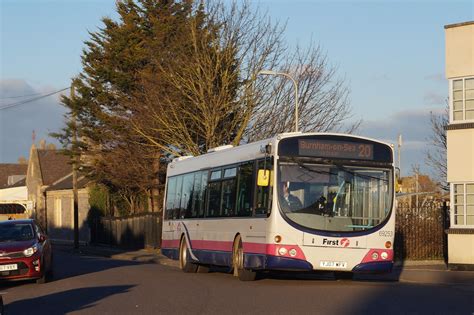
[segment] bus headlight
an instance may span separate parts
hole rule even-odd
[[[379,256],[377,252],[373,252],[372,254],[372,258],[373,260],[377,260]]]
[[[287,253],[287,249],[283,247],[281,247],[278,249],[278,253],[282,256],[286,255]]]
[[[289,254],[291,257],[295,257],[297,254],[297,250],[293,248],[289,250]]]
[[[381,253],[381,257],[384,261],[385,260],[388,258],[388,253],[384,251],[384,252]]]

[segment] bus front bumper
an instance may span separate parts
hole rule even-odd
[[[287,257],[283,257],[271,255],[251,254],[244,254],[244,264],[245,268],[256,270],[276,270],[299,271],[309,271],[313,270],[312,264],[305,260],[291,258]]]

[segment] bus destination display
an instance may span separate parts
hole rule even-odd
[[[353,159],[364,160],[374,160],[374,148],[373,144],[359,143],[355,142],[326,140],[304,139],[299,139],[298,142],[299,155],[304,156],[324,157],[333,158]]]

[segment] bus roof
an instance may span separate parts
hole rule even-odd
[[[265,157],[264,149],[267,144],[271,144],[275,146],[276,142],[284,138],[313,135],[324,135],[347,136],[368,140],[391,146],[391,144],[370,138],[338,133],[312,133],[293,132],[289,133],[282,133],[267,139],[241,145],[234,147],[225,148],[215,151],[194,157],[190,156],[177,158],[168,164],[167,176],[172,176],[199,170],[253,160]]]

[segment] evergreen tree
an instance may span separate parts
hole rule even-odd
[[[161,185],[156,181],[163,169],[155,162],[163,159],[163,152],[155,147],[148,146],[144,138],[132,130],[130,121],[137,122],[137,111],[143,112],[143,108],[137,108],[134,98],[143,89],[142,82],[147,75],[161,78],[160,71],[176,71],[174,60],[189,53],[189,21],[202,13],[193,8],[193,1],[149,0],[123,0],[117,2],[118,21],[107,18],[101,19],[104,26],[97,31],[90,33],[90,40],[86,41],[82,56],[83,69],[79,76],[73,80],[76,92],[76,97],[63,97],[63,104],[70,109],[67,127],[57,136],[69,150],[69,154],[81,154],[82,171],[98,183],[104,183],[112,190],[123,196],[128,201],[132,212],[137,207],[134,203],[137,194],[150,193],[151,188]],[[165,83],[157,79],[155,88],[160,98],[169,98],[174,94]],[[76,127],[81,140],[72,144],[72,134]],[[75,116],[75,124],[70,118]]]

